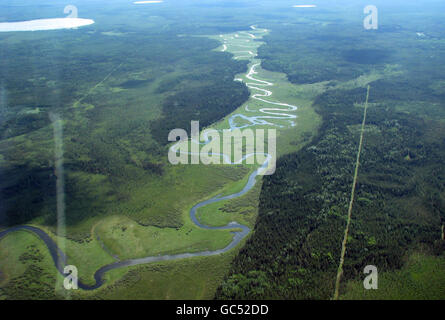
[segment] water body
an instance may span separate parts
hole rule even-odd
[[[236,198],[242,196],[252,189],[255,184],[258,171],[256,169],[250,176],[243,190],[237,193],[223,197],[217,196],[197,204],[190,211],[190,216],[193,222],[200,228],[214,230],[233,230],[233,240],[224,248],[212,251],[205,251],[193,253],[185,253],[173,255],[152,256],[136,259],[132,259],[120,261],[103,266],[95,272],[94,277],[96,283],[93,285],[87,285],[79,281],[78,285],[80,289],[89,290],[93,290],[102,286],[104,282],[103,277],[105,273],[111,270],[119,268],[133,266],[162,261],[182,259],[194,257],[219,255],[232,249],[238,245],[250,232],[250,228],[235,222],[231,222],[227,226],[221,227],[211,227],[201,224],[196,217],[197,209],[212,203]],[[63,275],[64,268],[67,264],[67,259],[65,254],[58,247],[56,243],[46,232],[39,228],[31,226],[17,226],[0,232],[0,239],[10,233],[23,230],[32,232],[42,239],[47,247],[58,271]]]
[[[243,196],[255,186],[257,176],[268,167],[271,156],[267,154],[265,162],[256,170],[250,175],[248,181],[242,190],[236,193],[222,197],[218,195],[210,199],[201,202],[195,205],[189,212],[191,219],[196,226],[204,229],[213,230],[232,230],[233,237],[231,242],[224,248],[212,251],[206,251],[191,253],[184,253],[173,255],[152,256],[136,259],[131,259],[123,261],[119,261],[103,266],[94,273],[95,285],[87,285],[79,281],[79,288],[86,290],[93,290],[101,287],[104,283],[103,278],[106,272],[120,268],[156,262],[189,258],[194,257],[218,255],[229,251],[237,246],[251,231],[249,227],[236,222],[232,222],[225,226],[221,227],[212,227],[201,224],[198,220],[196,216],[198,209],[207,205],[218,202],[237,198]],[[259,110],[262,114],[266,114],[266,116],[258,116],[246,117],[250,122],[249,127],[258,124],[268,124],[265,119],[293,119],[297,117],[283,112],[295,111],[298,107],[287,104],[263,99],[272,95],[271,91],[259,87],[262,86],[273,86],[274,84],[266,81],[254,78],[255,70],[261,63],[252,65],[246,78],[252,81],[245,84],[252,90],[260,91],[251,98],[276,106],[285,107],[283,108],[263,108]],[[23,230],[33,232],[44,241],[50,253],[58,271],[63,275],[63,270],[67,263],[66,255],[60,249],[55,242],[46,232],[39,228],[31,226],[18,226],[0,232],[0,239],[10,233]],[[247,43],[258,38],[254,34],[246,32],[240,32],[230,39],[222,37],[224,40],[223,52],[230,46],[229,40],[240,40]],[[251,50],[247,50],[248,56],[234,56],[235,59],[246,57],[253,60],[255,55]],[[252,26],[251,30],[263,33],[268,31],[264,29],[257,29]],[[229,121],[231,130],[241,128]],[[233,120],[239,114],[234,114],[231,119]],[[245,155],[244,159],[255,154]],[[242,37],[247,35],[247,40]],[[220,154],[222,157],[227,155]]]
[[[267,99],[273,95],[272,91],[265,89],[267,87],[274,87],[274,83],[254,77],[258,73],[256,70],[261,64],[260,60],[255,60],[256,54],[254,52],[261,44],[254,41],[259,39],[264,35],[268,33],[268,29],[259,29],[251,25],[251,32],[243,31],[239,32],[233,35],[220,35],[219,37],[223,44],[221,52],[229,52],[234,54],[234,59],[247,59],[251,61],[251,65],[246,76],[247,81],[236,77],[235,81],[244,82],[249,89],[254,92],[250,98],[274,107],[261,108],[256,111],[260,115],[248,115],[241,113],[233,113],[228,120],[231,131],[238,129],[242,129],[258,125],[276,126],[283,128],[284,126],[275,124],[272,120],[287,120],[292,128],[296,125],[294,120],[298,116],[288,112],[293,112],[297,110],[297,106]],[[248,158],[258,155],[265,156],[265,164],[271,160],[272,154],[255,152],[246,155],[237,161],[232,162],[229,155],[221,153],[212,153],[211,156],[219,156],[223,158],[225,164],[237,164],[241,163]],[[200,153],[189,152],[181,150],[181,145],[189,142],[179,142],[170,147],[170,152],[191,155],[200,155]],[[208,137],[209,131],[203,133],[204,142],[191,139],[191,143],[201,145],[205,145],[211,142]],[[240,125],[236,123],[239,118],[248,123]],[[229,50],[231,47],[247,49],[241,51]],[[223,130],[210,129],[216,131],[220,132]],[[246,111],[251,111],[246,105]]]

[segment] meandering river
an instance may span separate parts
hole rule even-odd
[[[267,168],[271,156],[266,154],[268,156],[263,164],[256,170],[250,174],[248,181],[241,191],[227,196],[216,196],[212,198],[201,202],[195,205],[190,211],[190,217],[194,224],[200,228],[214,230],[232,230],[233,237],[231,242],[224,248],[212,251],[206,251],[191,253],[184,253],[172,255],[150,256],[142,258],[115,262],[104,266],[98,269],[94,275],[95,285],[88,285],[78,281],[79,288],[86,290],[93,290],[101,287],[104,283],[104,276],[106,272],[114,269],[162,261],[182,259],[193,257],[218,255],[226,252],[237,246],[250,232],[250,228],[236,222],[232,222],[225,226],[221,227],[212,227],[201,224],[196,217],[197,211],[200,208],[213,203],[236,198],[243,196],[254,187],[258,173]],[[295,125],[294,120],[297,115],[285,113],[297,110],[297,106],[290,105],[284,103],[266,100],[265,98],[272,96],[272,91],[263,88],[266,87],[272,87],[274,84],[265,80],[255,78],[256,70],[260,63],[253,63],[256,54],[251,50],[231,52],[235,54],[234,59],[238,59],[245,58],[250,59],[252,64],[246,76],[249,81],[245,84],[253,91],[258,91],[251,96],[251,98],[266,104],[272,104],[274,107],[263,108],[259,109],[260,115],[247,116],[243,114],[233,114],[229,119],[230,129],[239,129],[250,126],[261,125],[273,125],[269,120],[275,119],[288,120],[291,126]],[[17,226],[0,232],[0,239],[10,233],[23,230],[32,232],[42,239],[47,247],[51,255],[57,269],[62,275],[64,267],[67,265],[67,259],[65,253],[60,250],[54,240],[44,231],[37,227],[23,225],[25,226]],[[221,35],[224,41],[222,51],[226,51],[231,45],[230,40],[236,41],[236,47],[243,47],[250,48],[249,43],[257,39],[257,37],[254,33],[267,33],[266,29],[258,29],[252,26],[252,33],[244,31],[238,33],[233,36],[225,36]],[[247,121],[248,123],[238,127],[235,119],[239,117]],[[255,154],[249,154],[242,158],[244,159]],[[239,45],[240,40],[245,44]],[[244,81],[241,79],[234,79],[237,81]],[[236,55],[236,53],[241,53],[241,55]]]

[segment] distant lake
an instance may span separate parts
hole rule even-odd
[[[4,22],[0,23],[0,32],[28,31],[42,31],[46,30],[69,29],[76,28],[93,24],[95,23],[94,20],[89,19],[75,18],[54,18],[52,19],[41,19],[25,21],[15,22]]]

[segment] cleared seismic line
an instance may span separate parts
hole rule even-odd
[[[123,64],[123,62],[119,64],[119,65],[106,75],[104,79],[103,79],[94,86],[85,94],[79,99],[78,100],[74,102],[73,106],[77,106],[80,103],[86,98],[97,88],[101,85],[108,80],[109,76],[110,78],[112,74],[119,69],[120,69]]]
[[[341,279],[343,272],[343,267],[346,250],[347,241],[352,214],[352,210],[354,199],[357,180],[358,172],[360,161],[360,157],[362,149],[364,133],[368,104],[370,90],[370,86],[368,84],[366,100],[364,110],[363,119],[361,129],[360,139],[356,162],[354,175],[349,206],[348,211],[347,222],[344,234],[340,259],[337,274],[335,287],[334,300],[338,300],[339,290]]]

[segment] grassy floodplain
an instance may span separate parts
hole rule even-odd
[[[213,250],[223,247],[229,243],[232,236],[228,231],[213,231],[199,229],[191,223],[187,214],[193,204],[217,194],[230,194],[242,189],[251,170],[249,166],[181,166],[177,167],[165,165],[163,175],[154,180],[152,175],[146,175],[146,181],[139,183],[131,182],[131,197],[128,201],[121,203],[105,216],[100,216],[87,219],[68,229],[68,234],[73,236],[66,243],[66,252],[69,258],[68,263],[78,266],[81,279],[88,284],[94,283],[93,274],[99,267],[119,259],[137,258],[152,255]],[[278,155],[297,150],[310,140],[318,125],[319,119],[311,107],[311,99],[315,97],[304,90],[305,96],[301,94],[302,90],[288,83],[284,75],[257,69],[259,77],[275,83],[272,89],[274,101],[298,104],[299,108],[296,113],[298,117],[296,127],[279,130],[278,143]],[[159,295],[142,296],[132,289],[127,295],[132,297],[169,298],[176,298],[185,294],[186,298],[211,297],[218,284],[218,281],[211,280],[211,288],[200,294],[201,286],[216,276],[221,278],[237,250],[219,257],[195,258],[188,262],[169,262],[157,264],[153,267],[132,267],[132,271],[124,270],[116,270],[107,275],[107,291],[110,284],[118,292],[127,292],[126,281],[118,282],[120,278],[126,279],[132,275],[149,273],[151,277],[163,279],[168,277],[164,268],[156,269],[156,265],[176,266],[176,264],[199,265],[208,265],[207,259],[219,261],[211,270],[202,274],[203,279],[196,284],[186,286],[189,292],[178,292],[179,296],[172,295],[166,284],[166,291],[158,289]],[[201,222],[210,225],[221,225],[231,221],[238,221],[253,228],[256,218],[259,194],[261,187],[260,181],[246,196],[205,207],[198,214]],[[180,212],[181,227],[162,227],[141,225],[148,215],[143,210],[134,217],[126,208],[133,211],[136,204],[143,204],[147,201],[151,201],[147,213],[156,217],[156,212]],[[73,105],[75,109],[84,108],[88,111],[94,109],[93,104],[83,105],[88,96],[103,92],[110,82],[114,82],[111,75],[110,80],[92,88]],[[123,87],[112,86],[110,89],[114,94],[123,95],[129,90],[124,87],[137,84],[128,80]],[[252,108],[260,107],[256,101],[248,101],[233,112],[245,112],[245,105],[256,105]],[[138,87],[155,87],[154,83],[137,83]],[[216,124],[216,128],[223,127],[227,123],[227,117]],[[18,262],[12,257],[4,260],[9,265]],[[89,297],[97,293],[78,293],[79,297]],[[45,228],[55,238],[52,228]],[[35,238],[30,242],[41,242]],[[101,288],[98,294],[105,290]],[[244,76],[238,73],[237,77]],[[39,225],[38,218],[35,223]]]

